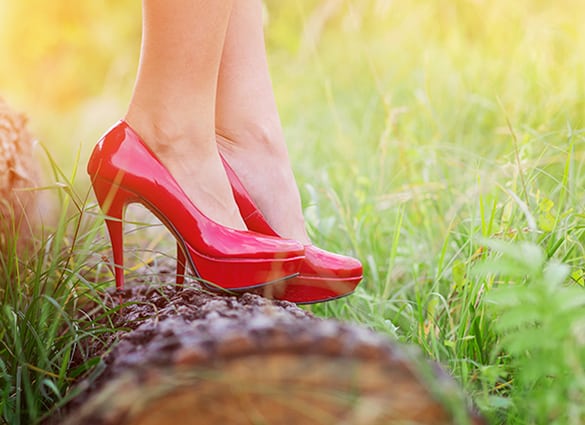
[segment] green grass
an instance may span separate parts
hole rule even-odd
[[[274,85],[312,239],[321,247],[358,256],[364,263],[366,277],[354,295],[346,299],[308,308],[317,314],[361,323],[401,341],[419,346],[428,358],[439,361],[455,376],[491,424],[579,424],[585,421],[585,324],[584,320],[585,256],[585,54],[585,5],[573,0],[550,2],[534,0],[368,1],[342,0],[313,38],[303,35],[303,25],[317,22],[319,0],[267,1],[270,14],[267,34]],[[71,140],[93,141],[111,122],[112,113],[121,115],[135,69],[118,58],[107,72],[100,72],[85,91],[78,82],[76,88],[89,101],[53,111],[30,109],[36,131],[54,143],[56,160],[69,166]],[[83,255],[68,263],[72,245],[68,243],[23,268],[34,282],[42,282],[43,270],[67,270],[61,279],[73,286],[82,285],[75,270],[83,266]],[[53,381],[62,385],[68,349],[79,337],[74,331],[67,342],[38,367],[57,372]],[[52,308],[70,313],[74,307],[63,294],[56,303],[32,304],[41,316]],[[134,52],[138,36],[125,26],[121,51]],[[75,225],[63,223],[57,241],[74,240]],[[39,410],[60,397],[61,387],[36,403]],[[74,181],[79,194],[87,190],[87,180],[82,175]],[[14,326],[3,312],[5,342]],[[32,96],[17,92],[19,103],[34,105]],[[35,337],[31,334],[24,345],[30,354],[35,352]],[[20,310],[29,303],[16,299],[8,306]],[[36,385],[27,396],[33,398],[42,381],[28,379]],[[92,143],[85,142],[81,157],[82,164]],[[32,372],[23,366],[10,376]],[[55,121],[71,124],[70,129],[54,125]],[[60,287],[52,274],[50,287]],[[45,92],[48,100],[61,93]],[[42,331],[55,338],[54,328]],[[97,77],[105,81],[95,89]]]
[[[4,249],[0,255],[0,422],[13,425],[35,423],[54,412],[77,393],[69,388],[73,382],[94,368],[101,360],[86,350],[93,344],[99,344],[99,340],[114,329],[108,319],[115,310],[106,308],[98,293],[100,286],[100,263],[91,258],[104,247],[98,243],[98,229],[95,217],[87,217],[91,211],[85,208],[86,200],[77,196],[69,180],[53,163],[56,181],[61,182],[44,189],[53,191],[58,195],[61,211],[54,228],[45,228],[24,247],[16,243],[18,236],[4,242]]]

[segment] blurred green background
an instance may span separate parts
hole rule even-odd
[[[537,128],[550,126],[549,119],[565,120],[578,128],[583,116],[584,71],[583,48],[585,7],[580,1],[428,0],[397,1],[387,0],[305,0],[285,1],[267,0],[267,41],[275,89],[293,154],[300,157],[310,142],[320,141],[313,158],[335,146],[335,154],[347,160],[373,151],[360,149],[366,144],[377,149],[391,138],[412,139],[428,146],[435,142],[454,142],[457,146],[474,145],[483,154],[504,149],[509,142],[503,110],[512,121]],[[16,107],[29,114],[34,132],[66,167],[79,143],[85,153],[101,132],[123,114],[130,95],[138,59],[140,38],[140,1],[108,0],[97,2],[23,0],[0,2],[0,94]],[[491,134],[490,144],[477,144],[476,134],[490,129],[495,119],[503,131]],[[414,140],[401,140],[407,150]],[[542,110],[551,112],[543,121]],[[316,163],[308,160],[306,168]]]
[[[354,149],[366,143],[377,145],[389,119],[400,122],[400,115],[420,113],[413,130],[433,138],[438,126],[443,136],[462,143],[474,142],[470,134],[485,130],[484,126],[501,113],[500,101],[511,118],[535,126],[548,124],[532,114],[537,104],[575,124],[581,119],[583,109],[584,77],[582,50],[584,33],[581,29],[585,7],[582,2],[567,0],[553,2],[533,0],[506,1],[460,0],[441,1],[341,0],[310,0],[280,1],[266,1],[268,15],[266,32],[275,88],[291,144],[318,136],[296,134],[294,130],[301,122],[322,138],[329,138],[328,146],[335,145],[347,151],[344,157],[353,158]],[[11,1],[3,0],[0,4],[0,93],[18,108],[28,113],[37,134],[64,162],[78,144],[90,145],[101,132],[122,115],[130,95],[138,58],[140,38],[140,2],[127,0],[88,2],[57,0],[49,2],[38,0]],[[491,145],[483,149],[497,149],[506,138],[496,134]]]

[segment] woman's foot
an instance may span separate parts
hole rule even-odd
[[[362,278],[363,270],[361,263],[357,259],[328,252],[313,245],[305,245],[304,252],[305,256],[297,277],[281,285],[271,288],[271,294],[264,294],[277,299],[282,299],[298,303],[311,303],[327,301],[348,295],[353,292],[355,288]],[[269,235],[277,235],[255,203],[237,175],[228,162],[224,161],[225,168],[234,193],[235,199],[250,230]]]
[[[213,139],[214,135],[197,134],[197,132],[180,130],[175,126],[172,130],[169,125],[156,125],[155,122],[161,122],[136,113],[131,106],[127,115],[126,120],[147,145],[175,179],[192,202],[204,215],[222,225],[241,230],[246,228],[233,197],[232,191],[224,169],[215,143],[200,143],[202,138]]]
[[[306,231],[300,196],[294,177],[281,130],[277,127],[270,137],[267,132],[260,134],[260,132],[218,130],[217,141],[221,153],[236,173],[251,196],[254,202],[263,214],[271,226],[281,237],[294,239],[306,245],[311,243]]]

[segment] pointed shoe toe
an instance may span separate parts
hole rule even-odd
[[[352,294],[363,277],[363,270],[361,262],[355,258],[329,252],[313,245],[306,245],[305,250],[305,257],[298,276],[288,281],[282,285],[283,290],[275,292],[274,297],[281,300],[285,300],[301,304],[308,304],[333,300]]]

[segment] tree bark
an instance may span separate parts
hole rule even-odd
[[[38,194],[28,189],[34,188],[38,183],[38,165],[33,156],[33,137],[26,128],[27,120],[24,115],[13,110],[4,100],[0,97],[0,253],[15,246],[20,249],[24,248],[35,227],[38,220],[36,208],[38,200]]]
[[[66,425],[115,425],[236,424],[421,424],[484,423],[469,411],[457,385],[436,366],[422,360],[419,353],[410,347],[399,346],[365,328],[335,321],[320,319],[290,303],[271,301],[256,295],[246,294],[238,297],[210,293],[193,286],[156,288],[141,286],[125,292],[122,298],[135,301],[124,309],[123,315],[134,329],[126,333],[104,358],[105,370],[95,382],[86,381],[77,388],[84,391],[74,402],[69,415],[62,423]]]

